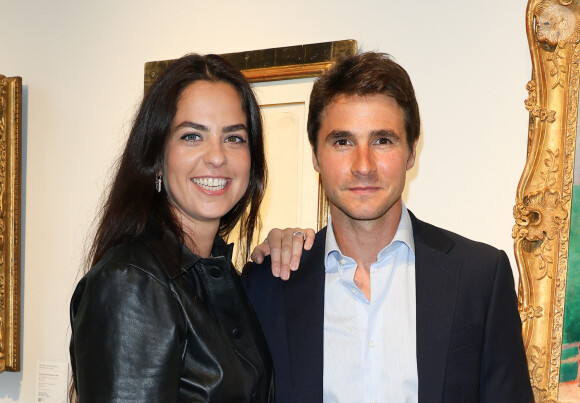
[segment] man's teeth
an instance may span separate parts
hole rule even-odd
[[[227,183],[227,179],[221,178],[193,178],[193,182],[199,186],[205,189],[214,191],[223,189]]]

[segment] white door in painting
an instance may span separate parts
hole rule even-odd
[[[318,200],[318,175],[312,167],[312,157],[310,144],[307,138],[306,125],[308,110],[308,102],[314,78],[271,83],[256,84],[254,88],[262,109],[264,123],[265,145],[269,174],[269,180],[261,214],[263,225],[262,233],[264,237],[272,227],[307,227],[316,228]]]
[[[301,227],[308,227],[316,229],[318,202],[318,175],[312,167],[312,154],[306,131],[309,98],[314,79],[298,79],[252,84],[262,111],[264,126],[265,149],[268,168],[268,180],[266,193],[261,209],[262,229],[257,239],[261,242],[272,228]],[[239,261],[236,267],[241,268]]]

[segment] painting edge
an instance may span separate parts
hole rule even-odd
[[[529,112],[529,124],[526,163],[517,189],[514,216],[516,223],[513,229],[514,249],[520,277],[518,302],[531,382],[536,402],[558,402],[558,395],[563,321],[569,240],[571,197],[576,134],[580,54],[580,38],[578,1],[567,0],[551,1],[529,0],[526,15],[526,28],[532,63],[532,79],[527,83],[528,97],[524,104]],[[574,29],[565,31],[561,25],[541,23],[548,20],[556,21],[568,21]]]
[[[0,371],[20,371],[21,298],[21,269],[20,265],[21,223],[21,172],[22,150],[21,138],[22,128],[22,77],[7,77],[0,75],[0,146],[1,150],[0,157],[0,222],[2,226],[0,230],[0,349]]]

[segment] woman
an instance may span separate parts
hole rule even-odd
[[[222,239],[240,222],[240,239],[244,239],[247,252],[253,236],[266,179],[266,171],[259,106],[245,77],[217,55],[192,55],[179,59],[160,76],[145,96],[136,118],[103,211],[89,258],[92,267],[77,286],[71,301],[71,319],[72,333],[70,351],[75,389],[81,402],[175,401],[258,402],[273,401],[273,377],[270,357],[265,340],[231,263],[231,250]]]

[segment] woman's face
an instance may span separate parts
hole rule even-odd
[[[183,224],[185,233],[192,233],[209,225],[217,231],[220,219],[240,200],[248,188],[251,162],[246,114],[242,110],[240,97],[231,85],[221,82],[197,81],[185,88],[178,102],[164,154],[163,173],[164,186],[175,213]]]

